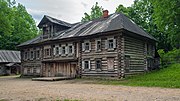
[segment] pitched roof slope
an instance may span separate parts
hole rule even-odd
[[[112,31],[117,30],[124,29],[134,33],[131,34],[136,34],[150,39],[152,40],[156,40],[155,38],[147,33],[137,25],[131,20],[123,14],[121,13],[115,13],[108,16],[110,17],[107,18],[99,18],[91,21],[83,22],[78,23],[71,27],[71,28],[64,31],[59,31],[61,32],[56,33],[56,36],[49,40],[54,40],[67,38],[78,37],[92,35],[99,33]],[[39,37],[38,39],[34,41],[35,40],[30,41],[25,44],[22,45],[25,45],[31,44],[38,43],[40,39],[41,40]],[[20,46],[22,46],[21,44]]]
[[[59,20],[55,18],[51,17],[47,15],[44,15],[43,19],[41,21],[38,25],[38,27],[42,27],[41,26],[44,22],[44,21],[48,20],[53,23],[64,26],[69,27],[71,27],[73,25],[71,24],[61,20]]]
[[[21,62],[20,51],[16,51],[4,50],[0,50],[0,63],[11,63],[9,62],[16,63],[20,63]]]

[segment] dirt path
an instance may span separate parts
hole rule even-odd
[[[111,100],[116,101],[180,101],[180,89],[176,89],[158,88],[137,87],[116,86],[108,85],[90,84],[86,84],[82,82],[77,82],[74,80],[65,81],[49,82],[35,81],[31,81],[31,79],[20,79],[13,77],[0,77],[0,101],[5,98],[8,101],[27,101],[31,100],[36,101],[42,101],[62,99],[68,99],[85,100],[92,101],[90,100],[102,101],[106,100],[107,101]]]

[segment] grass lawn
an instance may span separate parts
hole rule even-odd
[[[155,71],[148,73],[146,73],[134,76],[128,77],[123,80],[95,80],[95,83],[101,84],[116,85],[120,85],[135,86],[139,86],[154,87],[158,87],[175,88],[180,88],[180,64],[173,64],[166,68],[160,69],[162,70]]]

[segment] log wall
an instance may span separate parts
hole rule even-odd
[[[138,70],[143,70],[145,69],[145,65],[144,60],[145,62],[144,53],[144,48],[145,50],[144,45],[146,44],[144,44],[145,42],[134,38],[125,36],[124,40],[125,44],[124,49],[124,54],[125,56],[123,57],[130,57],[129,66],[129,71]]]

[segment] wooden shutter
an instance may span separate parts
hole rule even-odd
[[[91,63],[89,59],[88,63],[89,65],[89,69],[91,69]]]
[[[63,54],[62,53],[62,47],[59,47],[59,55]]]
[[[98,40],[95,40],[95,50],[97,50],[97,48]]]
[[[65,49],[65,54],[66,54],[70,53],[68,51],[68,46],[66,46]]]
[[[84,66],[84,61],[82,59],[82,69],[86,68]]]
[[[91,50],[91,42],[89,42],[89,50]]]
[[[76,53],[73,51],[75,51],[74,47],[75,48],[73,44],[72,47],[72,54]]]
[[[86,44],[82,43],[82,51],[85,51],[85,45]]]
[[[108,40],[105,40],[105,49],[108,49]]]
[[[116,48],[116,39],[113,39],[113,48]]]
[[[53,47],[53,55],[56,55],[56,47]]]

